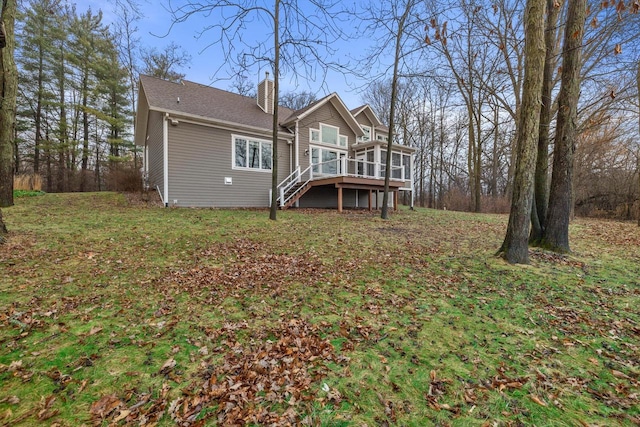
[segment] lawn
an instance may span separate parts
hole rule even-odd
[[[562,256],[532,249],[530,266],[511,266],[494,256],[505,232],[507,217],[428,210],[400,210],[385,222],[370,212],[284,211],[274,223],[263,210],[166,209],[132,202],[120,193],[39,195],[16,199],[16,205],[2,210],[11,236],[0,252],[0,425],[93,426],[97,425],[188,426],[213,425],[408,426],[565,426],[640,425],[640,228],[631,223],[576,219],[571,226],[572,255]]]

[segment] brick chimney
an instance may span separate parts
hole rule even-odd
[[[273,114],[274,110],[274,81],[269,79],[269,72],[265,72],[265,79],[258,85],[257,98],[257,103],[260,108],[264,111],[269,114]]]

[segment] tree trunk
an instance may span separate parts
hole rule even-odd
[[[33,165],[35,174],[38,174],[40,170],[40,152],[42,140],[42,100],[44,88],[43,79],[44,81],[44,58],[43,47],[39,45],[38,74],[38,88],[34,121],[35,126],[34,147],[34,161]]]
[[[535,198],[535,209],[532,213],[532,226],[530,238],[530,244],[539,244],[542,238],[545,227],[548,204],[548,158],[552,104],[553,77],[557,64],[556,55],[557,27],[561,6],[554,7],[555,0],[547,0],[547,13],[545,35],[546,54],[543,75],[542,102],[540,117],[540,126],[534,188]]]
[[[544,39],[544,29],[546,0],[527,0],[525,15],[525,75],[523,89],[522,109],[518,125],[517,148],[517,154],[512,201],[508,225],[505,239],[498,253],[502,255],[509,263],[529,263],[528,242],[530,218],[533,200],[533,181],[535,170],[537,136],[539,131],[540,111],[542,87],[542,75],[539,71],[544,67],[545,52]]]
[[[0,207],[13,206],[13,175],[14,157],[13,152],[14,146],[13,141],[15,132],[17,86],[17,70],[14,58],[15,39],[14,34],[16,12],[17,8],[16,0],[2,0],[2,12],[0,25],[5,37],[4,46],[0,46],[0,61],[1,65],[0,76]]]
[[[472,103],[473,101],[473,93],[469,97],[469,101],[467,105],[468,123],[468,154],[467,163],[469,179],[469,193],[470,199],[469,210],[474,212],[477,205],[475,198],[475,176],[474,169],[475,161],[474,163],[475,155],[475,127],[473,121],[474,116]]]
[[[278,120],[279,100],[280,56],[279,28],[280,10],[280,0],[275,0],[274,23],[274,82],[273,105],[272,140],[272,189],[270,215],[270,219],[275,221],[277,218],[278,176],[278,136],[279,124]]]
[[[66,191],[65,181],[66,171],[66,167],[65,156],[68,142],[67,127],[67,116],[66,101],[65,97],[66,93],[65,56],[65,48],[63,44],[60,47],[58,85],[58,92],[60,107],[59,126],[58,130],[57,169],[56,189],[58,192],[62,192]]]
[[[543,234],[542,245],[556,252],[570,252],[568,231],[572,202],[572,188],[573,160],[576,138],[577,110],[580,92],[581,56],[587,5],[587,0],[575,0],[568,3],[568,14],[564,37],[561,85],[558,100],[558,112],[554,147],[553,166],[548,209],[545,228]]]
[[[80,191],[86,191],[86,186],[88,177],[87,172],[88,167],[89,155],[89,116],[87,111],[88,99],[88,73],[83,76],[82,85],[82,115],[83,139],[81,161]]]
[[[640,226],[640,142],[639,142],[637,163],[638,165],[637,169],[638,177],[638,218],[638,226]],[[638,112],[639,130],[638,128],[640,138],[640,60],[638,60],[637,67],[637,85],[638,107],[639,111]]]
[[[482,184],[481,186],[482,168],[482,132],[481,116],[482,106],[479,99],[477,105],[478,111],[478,116],[475,120],[476,129],[475,136],[476,140],[474,150],[474,190],[475,192],[474,197],[475,203],[474,208],[474,212],[482,212]]]
[[[13,145],[14,160],[13,167],[14,175],[16,175],[20,172],[21,162],[20,156],[19,153],[19,142],[17,126],[14,126]]]
[[[0,245],[5,243],[6,241],[6,237],[8,233],[8,231],[3,220],[2,213],[1,209],[0,211]]]
[[[496,103],[493,108],[494,108],[494,122],[493,143],[492,152],[491,173],[491,177],[489,193],[495,201],[498,196],[497,186],[498,188],[499,159],[498,161],[499,153],[498,147],[499,143],[499,108]]]

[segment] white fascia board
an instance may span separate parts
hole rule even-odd
[[[183,122],[218,128],[233,131],[247,131],[272,136],[272,130],[258,127],[220,120],[213,119],[205,117],[172,110],[156,108],[151,107],[149,111],[156,111],[164,114],[168,114],[172,117],[178,119]],[[278,131],[279,138],[286,139],[290,139],[294,134],[290,132]]]

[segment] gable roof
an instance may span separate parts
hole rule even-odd
[[[355,118],[347,108],[339,96],[334,92],[302,109],[295,111],[286,119],[281,124],[285,126],[288,126],[304,118],[310,114],[330,102],[338,111],[354,133],[359,136],[364,135],[360,125]]]
[[[355,118],[360,114],[364,114],[372,123],[375,128],[379,128],[384,125],[379,119],[371,107],[367,104],[366,104],[352,110],[351,109],[351,113]]]
[[[273,116],[264,112],[257,104],[256,99],[190,81],[184,81],[177,83],[145,75],[140,75],[139,107],[143,99],[147,102],[148,110],[165,112],[197,118],[208,121],[224,122],[267,130],[272,128]],[[290,116],[293,110],[283,107],[279,107],[279,114],[282,118]],[[146,117],[137,124],[141,127],[146,124]],[[287,131],[283,127],[280,131]]]

